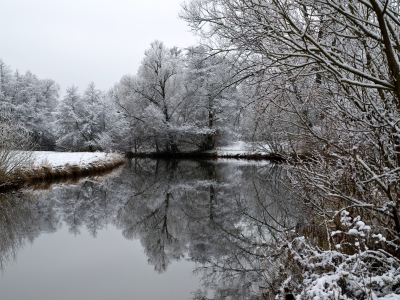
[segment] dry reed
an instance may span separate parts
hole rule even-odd
[[[2,182],[0,182],[0,191],[1,193],[21,188],[27,186],[53,182],[56,181],[69,181],[78,179],[87,176],[99,175],[108,172],[125,163],[125,159],[120,155],[113,155],[112,158],[105,161],[101,160],[94,161],[84,165],[68,164],[62,167],[58,166],[54,167],[45,162],[40,166],[28,165],[15,171]]]

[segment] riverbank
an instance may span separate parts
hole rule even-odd
[[[174,153],[168,152],[139,153],[127,153],[126,156],[128,158],[141,158],[164,159],[209,159],[214,160],[222,158],[227,159],[236,159],[259,160],[268,160],[280,162],[287,161],[284,157],[278,154],[273,153],[265,154],[254,153],[238,154],[221,154],[215,151],[211,152],[212,151],[202,152],[194,151],[196,152],[178,152]]]
[[[5,192],[18,189],[25,186],[36,184],[43,182],[49,182],[74,179],[86,176],[101,174],[108,172],[125,163],[123,155],[115,153],[110,153],[96,152],[92,153],[88,152],[61,152],[39,151],[33,151],[29,164],[17,170],[8,178],[0,183],[0,192]]]
[[[125,154],[127,158],[132,158],[175,159],[209,159],[213,160],[221,158],[228,159],[228,158],[235,159],[260,160],[268,160],[280,162],[287,161],[281,154],[271,152],[268,146],[261,146],[239,141],[227,146],[217,147],[215,150],[209,151],[174,152],[140,152],[136,153],[130,152]]]

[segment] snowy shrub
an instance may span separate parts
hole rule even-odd
[[[288,293],[293,294],[298,299],[378,299],[382,297],[400,297],[400,260],[382,247],[380,243],[388,243],[381,234],[373,234],[371,227],[362,222],[359,216],[352,218],[349,212],[343,210],[338,216],[340,220],[341,230],[331,230],[325,228],[329,233],[327,240],[330,246],[326,249],[317,246],[306,236],[296,238],[289,242],[283,243],[277,252],[282,251],[280,262],[281,275],[277,299],[284,299]]]

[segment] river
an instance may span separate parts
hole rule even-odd
[[[202,161],[134,159],[128,162],[119,170],[104,177],[87,178],[74,183],[55,184],[48,187],[38,187],[15,193],[0,195],[0,265],[2,272],[0,283],[0,300],[19,299],[41,300],[66,299],[84,300],[97,299],[175,299],[265,299],[269,289],[265,278],[275,272],[272,259],[265,255],[265,249],[300,222],[302,215],[294,196],[285,187],[285,168],[281,165],[264,161],[256,162],[233,160]]]

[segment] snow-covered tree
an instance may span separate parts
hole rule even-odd
[[[81,119],[80,96],[78,92],[78,87],[72,86],[66,90],[66,94],[63,99],[60,103],[55,113],[55,134],[58,138],[57,142],[57,146],[66,149],[71,149],[75,148],[78,149],[83,148],[84,144],[82,138],[80,128],[82,121]]]
[[[174,122],[177,111],[186,99],[182,84],[182,62],[180,57],[181,53],[177,48],[167,48],[162,42],[156,41],[151,44],[150,49],[145,51],[145,56],[139,69],[133,89],[138,99],[146,104],[145,111],[145,118],[153,122],[147,122],[156,133],[156,143],[163,148],[164,151],[171,152],[178,152],[177,134]]]
[[[29,71],[22,75],[17,71],[13,74],[9,67],[5,65],[0,59],[0,108],[8,111],[20,122],[26,126],[26,128],[32,132],[32,136],[38,148],[51,149],[54,145],[54,138],[49,124],[53,121],[52,114],[58,104],[59,90],[59,85],[50,79],[40,79],[35,75]]]
[[[189,101],[186,104],[182,112],[188,120],[192,120],[191,123],[196,125],[195,132],[199,132],[203,131],[201,142],[199,148],[203,150],[210,150],[215,148],[217,135],[219,140],[222,140],[222,136],[233,133],[233,127],[236,107],[235,96],[235,77],[233,72],[232,63],[226,56],[215,55],[209,56],[205,48],[201,46],[189,48],[185,57],[186,65],[186,76],[185,80],[191,85],[192,94]]]
[[[397,1],[355,0],[280,1],[276,0],[193,0],[186,3],[182,15],[197,33],[209,41],[208,45],[217,53],[225,52],[236,53],[241,64],[238,69],[259,92],[254,94],[259,104],[254,116],[260,120],[265,132],[279,138],[283,151],[294,155],[299,162],[292,172],[294,189],[300,192],[305,200],[314,210],[311,218],[327,231],[326,239],[331,242],[330,233],[339,230],[341,225],[335,221],[342,212],[347,211],[351,222],[363,218],[368,219],[372,236],[381,234],[388,243],[384,245],[371,240],[359,254],[359,259],[355,264],[361,266],[371,258],[369,250],[386,252],[378,261],[395,261],[394,265],[398,264],[400,232],[400,199],[399,195],[400,169],[400,83],[399,78],[400,70],[399,7]],[[354,286],[359,285],[358,289],[346,292],[346,288],[340,289],[341,297],[354,297],[363,294],[373,297],[388,294],[390,290],[379,292],[373,285],[360,287],[361,278]],[[391,270],[388,264],[376,273],[370,264],[363,269],[356,269],[348,276],[359,277],[369,268],[368,281]],[[326,291],[322,288],[314,295],[306,293],[307,289],[318,289],[309,277],[301,290],[294,290],[306,300]],[[319,245],[322,259],[328,259],[330,251],[339,251],[343,255],[352,255],[344,250],[336,249],[333,243]],[[312,245],[309,255],[318,255]],[[343,243],[356,241],[344,238]],[[321,273],[321,282],[328,278]],[[340,267],[340,263],[333,263],[336,269]],[[294,273],[287,273],[287,281]]]
[[[74,150],[86,150],[93,151],[99,149],[108,149],[113,146],[112,135],[113,125],[115,118],[114,109],[110,108],[111,103],[109,103],[103,93],[95,87],[94,83],[90,83],[82,96],[80,95],[77,88],[73,86],[67,90],[65,97],[58,107],[55,114],[56,118],[55,125],[55,134],[58,138],[57,145],[63,149]]]
[[[96,140],[99,136],[99,134],[105,131],[106,127],[106,120],[104,102],[104,94],[100,90],[96,89],[94,83],[90,83],[84,92],[81,98],[81,109],[80,113],[82,117],[81,127],[80,132],[85,141],[84,143],[87,148],[91,151],[96,150]]]
[[[129,127],[131,142],[130,147],[136,151],[141,147],[151,148],[159,152],[178,152],[183,139],[192,126],[182,115],[181,111],[188,100],[191,92],[184,79],[184,65],[181,51],[175,47],[167,48],[161,41],[154,41],[145,53],[145,57],[136,76],[124,76],[114,88],[111,94],[119,112],[126,120]]]
[[[111,90],[108,95],[111,101],[114,105],[115,112],[118,116],[117,120],[120,125],[118,133],[120,137],[116,143],[116,148],[127,152],[131,151],[135,153],[151,148],[155,137],[155,132],[148,126],[144,117],[144,112],[146,104],[138,100],[133,87],[136,81],[135,77],[130,75],[125,75]]]
[[[124,133],[129,143],[124,145],[120,144],[123,149],[127,147],[136,152],[150,149],[159,152],[176,152],[182,150],[209,150],[214,148],[217,135],[220,141],[227,136],[232,135],[234,122],[233,114],[238,100],[235,96],[236,79],[233,73],[231,58],[217,55],[207,59],[207,51],[202,47],[193,47],[184,52],[176,48],[168,48],[161,42],[155,40],[147,51],[136,76],[126,75],[113,88],[109,96],[115,104],[118,113],[123,119],[127,128]]]

